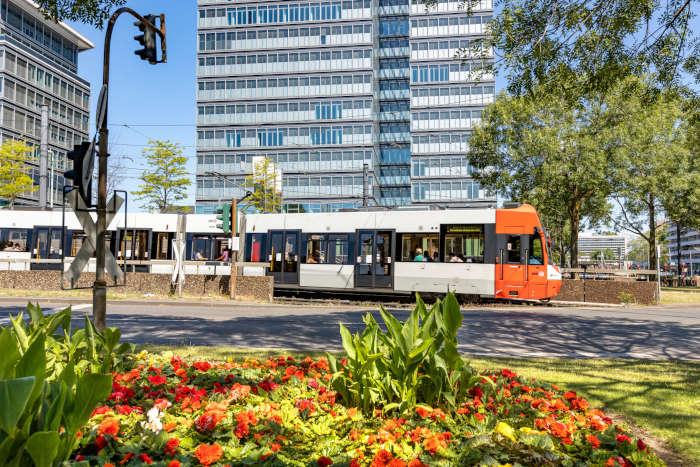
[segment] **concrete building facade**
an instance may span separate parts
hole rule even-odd
[[[305,1],[241,0],[233,4],[225,0],[199,0],[197,87],[197,212],[211,212],[220,200],[242,195],[245,177],[252,172],[253,157],[265,155],[283,171],[283,197],[287,212],[330,211],[361,206],[366,184],[369,205],[399,206],[413,204],[456,206],[494,203],[472,178],[465,155],[471,128],[480,121],[482,108],[494,98],[494,77],[483,70],[492,62],[492,54],[479,46],[492,14],[491,0],[483,0],[470,11],[463,10],[461,0],[440,1],[429,10],[421,0],[327,0]]]
[[[689,229],[682,229],[680,246],[681,254],[681,264],[686,266],[688,275],[700,275],[700,231]],[[673,224],[668,227],[668,244],[671,264],[677,264],[678,245],[677,240],[676,228]]]
[[[2,140],[12,139],[25,141],[36,150],[30,160],[29,174],[34,180],[35,185],[39,185],[39,149],[41,133],[41,108],[45,105],[49,109],[48,156],[49,192],[47,196],[49,204],[62,204],[63,173],[67,168],[66,152],[88,138],[90,84],[78,76],[78,57],[80,52],[93,48],[93,44],[67,25],[46,20],[33,2],[26,0],[0,0],[0,130]],[[39,190],[22,196],[16,201],[17,205],[38,205]]]
[[[626,260],[627,246],[627,240],[625,236],[611,235],[580,235],[578,239],[578,250],[579,262],[582,264],[601,264],[602,262],[613,265],[624,265]],[[610,253],[612,257],[605,257]],[[603,258],[600,257],[602,252]]]

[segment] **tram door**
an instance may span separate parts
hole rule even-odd
[[[526,270],[527,236],[517,234],[501,235],[500,238],[499,263],[497,266],[497,272],[496,289],[502,291],[500,296],[507,298],[526,298],[526,291],[527,281]]]
[[[395,232],[387,230],[361,230],[357,232],[357,249],[355,273],[355,285],[359,288],[393,288],[393,265],[395,237]]]
[[[33,238],[32,258],[37,260],[44,259],[60,259],[63,246],[61,244],[61,227],[35,227]]]
[[[294,285],[299,283],[299,253],[300,231],[271,231],[268,252],[269,271],[273,274],[275,284],[289,284]]]

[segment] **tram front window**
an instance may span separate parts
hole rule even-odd
[[[532,265],[543,265],[544,263],[543,245],[540,236],[530,236],[529,257],[528,262]]]

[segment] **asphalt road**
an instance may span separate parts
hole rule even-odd
[[[626,308],[592,308],[515,306],[465,308],[463,325],[459,337],[461,352],[474,355],[520,357],[619,357],[649,359],[679,359],[700,360],[700,308],[690,305]],[[362,329],[362,315],[373,308],[349,305],[249,304],[179,304],[150,302],[146,299],[140,303],[110,302],[108,306],[108,325],[121,327],[124,340],[136,343],[180,345],[225,345],[241,347],[300,350],[331,350],[340,348],[338,324],[343,323],[353,331]],[[0,324],[6,324],[10,313],[15,314],[22,310],[28,299],[0,299]],[[75,324],[80,325],[83,314],[91,312],[91,305],[84,301],[73,301]],[[48,312],[63,309],[66,303],[42,299],[41,304]],[[393,310],[400,319],[406,318],[406,310]]]

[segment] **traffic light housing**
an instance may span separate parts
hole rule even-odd
[[[73,150],[67,153],[67,158],[73,162],[72,166],[72,170],[69,170],[64,173],[64,178],[72,181],[72,186],[78,189],[79,194],[87,206],[92,206],[92,176],[94,161],[94,145],[90,142],[82,142],[81,144],[75,145]]]
[[[222,230],[227,235],[231,233],[232,209],[232,204],[225,204],[217,206],[216,211],[216,217],[217,221],[219,221],[216,225],[217,228]]]
[[[138,27],[142,34],[133,37],[144,48],[134,52],[142,59],[152,64],[157,64],[156,33],[155,24],[157,16],[155,15],[144,15],[144,21],[136,21],[134,25]],[[146,21],[152,25],[154,27],[149,26]]]

